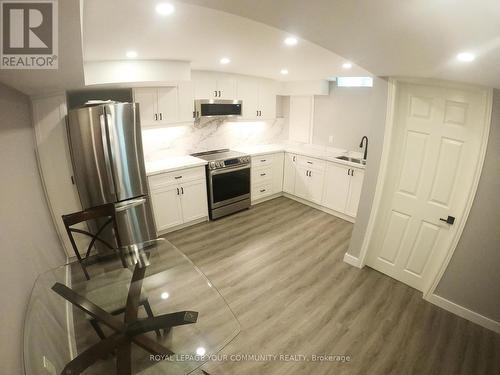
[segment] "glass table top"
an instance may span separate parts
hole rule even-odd
[[[91,257],[86,264],[91,279],[87,280],[78,262],[70,263],[40,275],[33,288],[26,316],[24,334],[24,353],[25,371],[26,375],[45,374],[140,374],[144,375],[165,374],[188,374],[194,371],[236,337],[240,330],[239,322],[221,295],[199,269],[181,252],[164,238],[126,248],[122,251],[125,267],[117,254]]]

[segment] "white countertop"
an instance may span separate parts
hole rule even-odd
[[[348,152],[347,150],[321,146],[313,145],[287,144],[268,144],[264,145],[250,145],[234,147],[230,149],[254,156],[269,154],[280,152],[288,152],[304,156],[316,158],[350,166],[357,168],[364,169],[366,165],[361,165],[357,163],[336,159],[337,156],[348,155],[354,157],[360,157],[360,154],[355,152]],[[157,160],[150,160],[145,163],[147,176],[170,172],[188,168],[207,165],[207,161],[202,159],[187,155],[174,155],[170,156],[163,156]]]
[[[208,162],[202,159],[187,155],[181,155],[179,156],[167,156],[161,159],[152,161],[148,161],[145,163],[146,171],[147,176],[163,173],[175,171],[182,169],[206,165]]]
[[[335,148],[313,145],[287,144],[269,144],[267,145],[250,145],[231,148],[237,151],[246,153],[252,156],[256,156],[275,153],[278,152],[288,152],[304,156],[311,157],[334,162],[362,169],[364,169],[365,165],[337,159],[337,157],[345,155],[360,158],[362,154],[355,152],[350,152],[344,149]]]

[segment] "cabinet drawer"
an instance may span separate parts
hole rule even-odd
[[[272,179],[272,167],[270,166],[268,167],[266,166],[258,168],[252,169],[252,185],[256,185],[260,184],[264,181],[266,181]]]
[[[254,185],[252,188],[252,200],[256,200],[267,196],[272,194],[273,193],[272,188],[272,184],[273,183],[269,182],[268,183],[264,183],[259,185]]]
[[[299,166],[310,169],[314,169],[322,171],[324,171],[326,167],[326,161],[314,158],[312,158],[304,156],[298,156],[297,159]]]
[[[257,168],[261,166],[268,166],[272,164],[273,160],[273,155],[264,155],[260,156],[256,156],[252,157],[252,168]]]
[[[205,167],[196,167],[194,168],[185,169],[172,172],[168,172],[148,177],[149,185],[151,190],[167,185],[185,182],[192,181],[200,179],[205,179]]]

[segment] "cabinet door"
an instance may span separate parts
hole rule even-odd
[[[264,119],[272,119],[276,118],[276,89],[275,85],[271,82],[262,82],[259,87],[259,102],[258,106],[259,114],[259,118]]]
[[[180,197],[180,188],[176,185],[171,185],[155,190],[151,191],[151,196],[155,220],[157,228],[157,231],[162,231],[169,228],[183,223],[181,202]]]
[[[316,170],[311,170],[310,168],[309,172],[308,177],[306,181],[308,194],[307,195],[307,199],[317,204],[321,204],[322,198],[323,189],[324,181],[324,171]]]
[[[195,99],[217,99],[216,96],[217,84],[216,80],[206,77],[195,79],[194,84]]]
[[[237,99],[243,101],[243,107],[242,118],[247,119],[256,119],[258,116],[258,83],[255,81],[249,79],[247,80],[242,80],[238,81],[237,90]]]
[[[235,80],[222,78],[217,80],[217,86],[216,91],[217,89],[218,93],[217,99],[228,100],[232,100],[236,99],[237,93],[237,88]]]
[[[349,191],[350,177],[348,173],[349,168],[343,166],[338,164],[329,162],[326,168],[324,188],[322,203],[326,207],[336,211],[344,213],[346,209],[347,199]]]
[[[180,184],[181,192],[181,200],[183,220],[185,223],[191,221],[208,216],[208,207],[207,198],[206,179]]]
[[[194,108],[194,86],[193,82],[183,82],[178,85],[178,101],[179,105],[178,109],[179,113],[179,121],[184,122],[192,122],[194,118],[193,114]]]
[[[178,121],[178,91],[177,87],[163,87],[158,89],[158,118],[160,123],[165,124],[176,122]]]
[[[309,200],[310,199],[309,194],[309,179],[308,174],[309,170],[306,168],[301,166],[297,166],[295,176],[295,190],[294,195],[304,199]]]
[[[146,126],[157,125],[158,123],[156,114],[157,114],[157,88],[138,88],[134,90],[134,98],[135,102],[139,103],[139,108],[141,124],[142,126]]]
[[[283,185],[284,163],[284,153],[278,153],[273,155],[272,170],[272,193],[274,194],[283,191]]]
[[[356,217],[362,188],[364,177],[364,171],[359,169],[352,169],[353,171],[351,174],[349,191],[347,200],[346,213],[351,216]]]
[[[283,191],[290,194],[295,194],[295,185],[296,169],[296,165],[297,155],[289,153],[285,153],[284,160],[283,184]]]
[[[310,143],[312,138],[312,124],[314,105],[314,97],[310,96],[290,96],[289,121],[289,136],[290,140],[305,143]]]

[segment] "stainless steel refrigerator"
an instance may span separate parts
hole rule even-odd
[[[114,202],[116,210],[119,234],[124,246],[149,240],[155,238],[156,234],[148,193],[142,145],[138,103],[107,103],[90,105],[82,108],[70,110],[68,114],[68,135],[75,180],[83,209]],[[110,227],[105,236],[110,241],[113,237]],[[92,232],[97,226],[90,223],[89,228]]]

